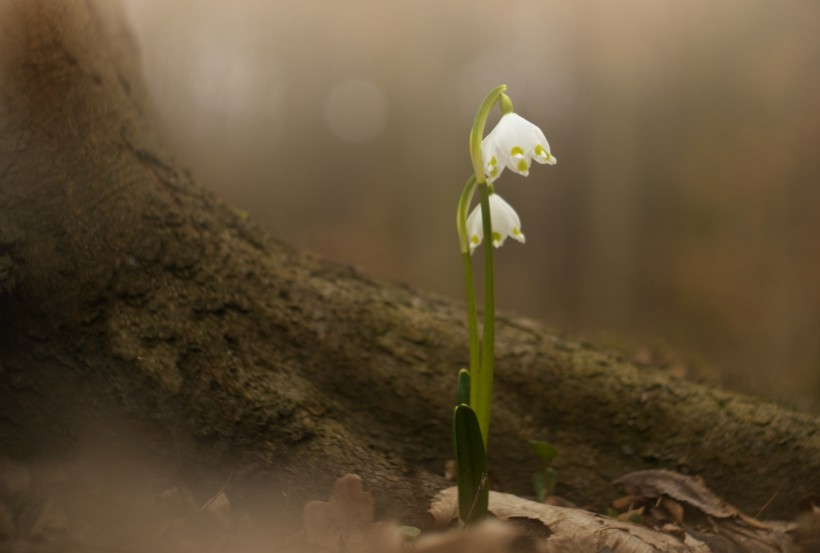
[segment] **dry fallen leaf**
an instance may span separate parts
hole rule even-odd
[[[234,532],[234,527],[230,501],[224,492],[220,491],[200,507],[189,489],[181,487],[172,487],[152,497],[154,502],[152,516],[153,524],[149,525],[151,535],[144,537],[156,547],[161,545],[177,552],[190,552],[204,553],[212,551],[222,551],[225,545],[230,542]]]
[[[29,532],[29,537],[43,540],[59,538],[68,534],[69,526],[68,519],[65,512],[55,500],[49,498],[46,502]]]
[[[745,514],[721,499],[708,489],[701,479],[666,470],[646,470],[628,474],[614,481],[624,486],[629,495],[613,504],[648,507],[654,523],[660,529],[673,535],[680,535],[680,530],[706,544],[711,550],[732,553],[777,553],[798,551],[789,533],[794,527],[792,523],[763,522]]]
[[[362,553],[379,550],[374,547],[391,547],[388,536],[389,532],[384,525],[373,525],[373,518],[375,501],[372,494],[363,491],[361,478],[353,474],[348,474],[336,481],[329,501],[311,501],[306,504],[303,511],[303,523],[306,540],[326,551],[336,553]]]
[[[669,497],[662,497],[658,499],[655,509],[653,507],[653,515],[657,518],[663,520],[670,520],[679,525],[683,525],[684,521],[684,506],[678,501]]]
[[[816,496],[811,496],[801,501],[798,505],[799,512],[797,520],[797,526],[795,530],[796,537],[796,541],[801,545],[803,553],[820,553],[820,497]]]
[[[706,487],[701,479],[666,470],[646,470],[629,473],[617,479],[613,483],[622,485],[630,495],[646,498],[658,498],[664,496],[689,505],[712,517],[721,518],[727,518],[737,516],[739,511],[715,495]]]
[[[210,522],[222,529],[227,529],[231,527],[232,523],[230,501],[224,492],[220,491],[212,498],[202,506],[201,510],[203,514]]]
[[[647,553],[656,553],[660,551],[686,553],[709,553],[710,549],[704,543],[692,536],[686,535],[683,540],[641,526],[615,520],[611,518],[578,509],[560,507],[542,504],[515,496],[490,491],[489,511],[500,520],[525,518],[537,521],[544,526],[544,533],[549,535],[543,539],[543,553],[599,553],[608,549],[614,552]],[[433,500],[430,511],[437,523],[446,525],[458,517],[457,489],[453,487],[439,493]]]
[[[520,535],[511,524],[503,524],[494,520],[488,520],[465,529],[454,529],[447,532],[425,535],[420,538],[413,544],[412,553],[521,553],[521,548],[517,546],[517,540]],[[535,549],[536,553],[542,549]]]

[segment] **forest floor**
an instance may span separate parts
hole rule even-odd
[[[13,552],[210,553],[255,553],[259,552],[312,553],[407,553],[607,551],[654,552],[659,551],[704,552],[815,553],[820,551],[820,497],[807,497],[799,506],[795,521],[765,521],[765,505],[753,516],[742,513],[713,494],[700,479],[668,471],[652,470],[627,474],[617,482],[625,495],[600,502],[611,505],[606,513],[593,513],[553,496],[542,502],[491,491],[490,520],[463,528],[457,522],[457,498],[454,487],[443,491],[431,501],[429,527],[421,529],[401,525],[401,521],[378,521],[379,506],[391,501],[365,491],[368,484],[353,474],[338,479],[327,501],[317,500],[283,509],[280,504],[233,486],[230,472],[221,480],[176,469],[170,472],[134,460],[83,456],[67,462],[28,465],[0,458],[0,550]]]

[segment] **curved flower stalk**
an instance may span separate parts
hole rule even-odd
[[[511,111],[502,116],[495,128],[483,139],[481,145],[485,174],[488,181],[493,182],[498,178],[506,167],[515,172],[528,177],[530,165],[533,160],[541,164],[548,164],[553,165],[558,161],[551,153],[549,144],[543,132],[540,128],[517,114]]]
[[[507,237],[511,237],[521,243],[525,243],[525,237],[521,230],[521,224],[520,219],[513,207],[496,193],[490,193],[489,201],[492,224],[492,244],[497,248],[503,244]],[[483,226],[483,220],[480,204],[471,211],[466,223],[468,231],[470,254],[482,243],[484,235]]]
[[[505,167],[527,177],[532,160],[542,164],[556,164],[542,130],[514,113],[511,100],[505,93],[506,85],[499,85],[484,98],[476,114],[469,138],[470,154],[473,172],[466,182],[458,203],[456,219],[459,242],[465,273],[469,338],[470,366],[459,373],[457,403],[454,415],[453,436],[459,494],[460,518],[465,524],[486,517],[486,452],[491,408],[494,365],[495,319],[493,247],[500,247],[509,236],[521,243],[525,241],[519,216],[510,205],[494,192],[494,183]],[[471,255],[484,242],[484,294],[482,339],[479,339],[479,321]],[[484,129],[489,113],[497,103],[503,115],[495,128],[484,138]],[[468,215],[469,207],[476,191],[479,197],[478,206]]]

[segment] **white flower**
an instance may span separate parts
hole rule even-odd
[[[524,176],[528,176],[530,164],[532,160],[542,164],[554,165],[558,160],[550,153],[550,148],[543,132],[535,125],[513,112],[502,116],[495,128],[483,139],[481,145],[484,167],[487,179],[492,183],[499,177],[505,166],[511,170]]]
[[[493,244],[496,248],[502,245],[507,237],[510,236],[521,243],[525,243],[525,235],[520,231],[521,224],[519,216],[512,207],[497,194],[493,193],[489,197],[490,210],[493,233]],[[483,221],[480,204],[473,209],[466,222],[468,232],[470,252],[472,254],[476,247],[482,243],[483,237]]]

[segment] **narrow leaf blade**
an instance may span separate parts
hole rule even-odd
[[[536,440],[529,440],[529,445],[534,453],[541,461],[544,465],[548,465],[552,460],[558,454],[558,450],[553,446],[547,442]]]
[[[465,404],[469,405],[470,391],[470,372],[466,369],[461,369],[458,374],[456,400],[456,405]]]
[[[454,448],[459,501],[459,518],[467,524],[485,518],[488,510],[489,489],[486,482],[487,468],[487,459],[482,436],[477,417],[472,408],[465,404],[460,404],[455,408],[453,424]]]

